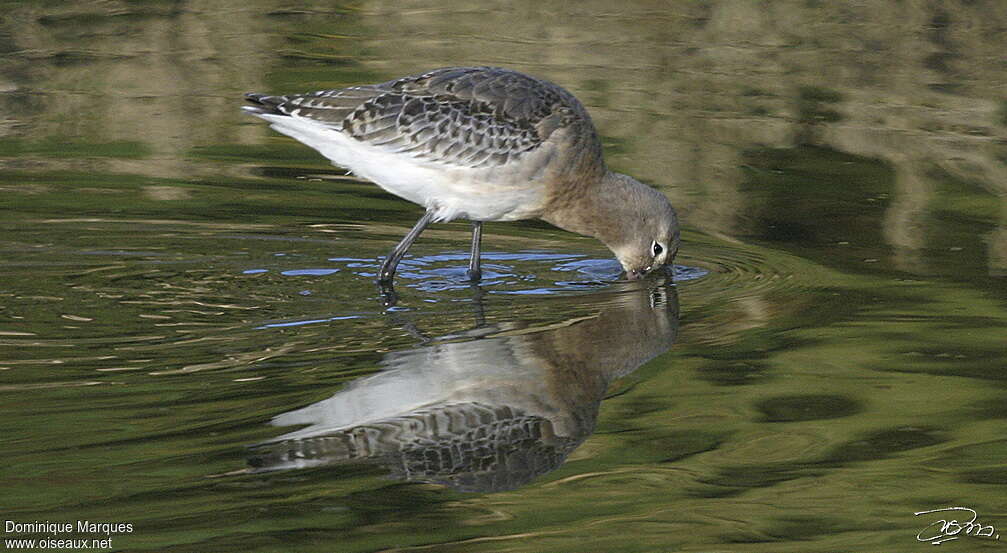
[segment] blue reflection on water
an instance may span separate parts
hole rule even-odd
[[[340,320],[345,320],[362,318],[362,315],[349,315],[347,316],[336,316],[327,318],[306,320],[271,323],[255,327],[255,329],[279,328],[286,327],[291,327],[330,322]]]
[[[332,268],[334,269],[301,269],[282,271],[281,274],[285,276],[325,276],[339,272],[339,269]]]

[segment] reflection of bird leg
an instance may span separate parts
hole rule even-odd
[[[407,321],[400,323],[401,327],[412,336],[419,341],[419,345],[425,345],[431,342],[433,340],[422,333],[414,323],[410,321]]]
[[[385,315],[391,318],[392,324],[399,327],[407,332],[411,336],[417,340],[419,346],[425,346],[434,340],[421,332],[413,321],[405,320],[400,312],[395,310],[386,310]],[[394,289],[390,292],[394,295]],[[389,289],[391,288],[389,284]]]
[[[386,308],[385,315],[390,317],[393,324],[401,328],[418,341],[417,345],[422,346],[430,344],[436,338],[431,338],[421,331],[415,322],[403,319],[401,311],[388,309],[395,306],[398,300],[398,296],[391,283],[383,284],[379,283],[379,291],[382,301],[382,305]],[[479,329],[486,326],[484,301],[485,291],[476,282],[472,282],[470,287],[472,291],[472,303],[474,323],[468,331]]]
[[[383,308],[387,309],[395,306],[398,301],[398,295],[395,291],[392,282],[387,282],[377,281],[377,284],[379,292],[380,301]]]
[[[252,472],[363,462],[382,464],[397,478],[443,484],[460,491],[499,491],[515,488],[557,467],[594,431],[602,399],[611,381],[633,371],[642,364],[667,350],[676,338],[678,305],[675,287],[667,280],[650,278],[617,284],[597,295],[554,298],[555,306],[591,307],[593,314],[548,321],[514,321],[485,324],[481,288],[472,288],[478,328],[429,338],[423,335],[401,310],[389,310],[384,313],[422,343],[418,347],[385,353],[380,362],[382,370],[345,384],[329,398],[274,417],[272,424],[299,428],[254,446],[248,460]]]
[[[485,293],[484,289],[477,283],[473,282],[471,286],[472,294],[472,302],[475,321],[474,328],[480,328],[486,326],[484,303],[483,301]]]

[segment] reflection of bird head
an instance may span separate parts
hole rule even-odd
[[[519,322],[472,330],[473,340],[463,341],[464,332],[446,337],[449,341],[389,354],[383,363],[387,370],[356,380],[326,400],[275,417],[274,425],[309,425],[254,447],[249,463],[257,470],[278,470],[336,463],[371,462],[388,466],[394,476],[409,480],[440,483],[462,491],[498,491],[517,487],[557,467],[593,431],[599,405],[611,379],[626,374],[672,345],[677,327],[677,298],[672,287],[647,288],[645,282],[632,282],[625,289],[604,295],[594,315],[537,328]]]
[[[589,419],[592,430],[598,406],[610,382],[633,371],[644,363],[669,349],[676,339],[678,324],[678,299],[676,288],[662,285],[651,288],[640,282],[623,283],[625,290],[618,290],[605,298],[604,307],[597,315],[547,333],[536,335],[533,347],[536,355],[551,367],[546,382],[553,398],[567,405],[565,411],[583,421]]]
[[[666,286],[648,287],[641,283],[623,283],[629,290],[616,291],[605,298],[604,307],[597,315],[537,336],[535,351],[555,368],[577,369],[604,374],[606,382],[632,371],[647,361],[669,349],[677,337],[678,303],[676,288]]]

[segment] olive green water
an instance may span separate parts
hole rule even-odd
[[[0,35],[0,496],[3,539],[104,539],[103,532],[32,532],[6,524],[91,521],[129,524],[102,551],[782,552],[932,551],[941,519],[970,520],[966,511],[913,514],[953,506],[975,509],[978,522],[940,550],[996,551],[1007,543],[1007,402],[1007,12],[1001,2],[708,2],[493,2],[468,5],[436,2],[1,2]],[[657,276],[641,283],[616,283],[617,266],[600,243],[533,222],[486,225],[483,285],[466,284],[467,224],[439,225],[424,234],[400,269],[397,306],[387,309],[372,282],[378,261],[414,222],[420,210],[328,165],[318,154],[237,111],[245,91],[292,92],[373,82],[434,67],[463,64],[507,65],[563,84],[584,101],[604,138],[609,165],[662,189],[676,204],[685,226],[674,285]]]

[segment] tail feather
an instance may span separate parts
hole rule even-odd
[[[284,103],[286,98],[282,96],[276,96],[259,93],[245,93],[245,100],[256,105],[247,106],[243,106],[243,111],[254,114],[288,115],[288,113],[280,109],[280,105]]]

